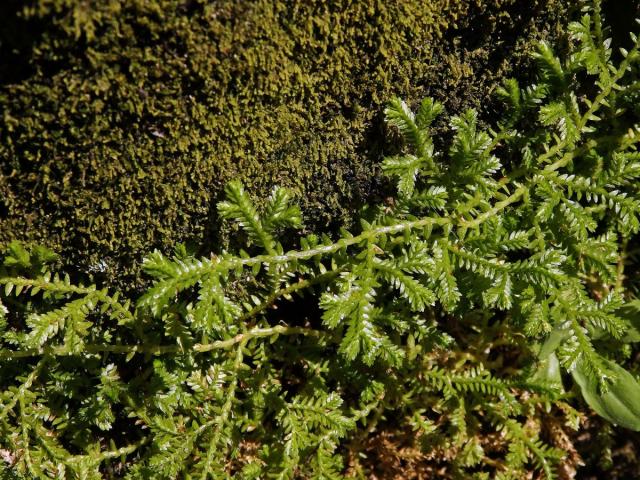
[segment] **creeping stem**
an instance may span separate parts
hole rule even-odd
[[[288,327],[280,325],[274,327],[264,328],[255,328],[226,340],[221,340],[205,344],[196,343],[189,349],[200,353],[229,348],[241,342],[246,342],[252,339],[281,335],[298,335],[318,337],[324,334],[319,331],[301,327]],[[107,353],[120,354],[134,354],[139,353],[144,354],[157,355],[183,352],[183,348],[177,345],[101,345],[87,344],[80,353],[91,354]],[[40,355],[59,356],[70,356],[79,354],[63,346],[49,346],[41,348],[17,351],[7,350],[0,350],[0,359],[11,359],[31,357]]]

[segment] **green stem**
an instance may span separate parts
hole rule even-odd
[[[0,278],[0,285],[9,285],[9,292],[5,292],[8,294],[15,287],[20,287],[37,288],[41,290],[52,291],[58,293],[71,293],[87,295],[88,294],[92,294],[96,292],[95,286],[87,287],[77,286],[55,279],[51,281],[47,279],[31,279],[23,277],[7,277],[3,278]]]
[[[457,223],[462,227],[471,228],[479,225],[490,218],[496,215],[500,211],[509,205],[519,200],[529,188],[523,185],[516,189],[513,194],[501,201],[496,203],[493,208],[491,208],[472,220],[462,220]]]
[[[616,292],[622,292],[623,283],[625,278],[624,272],[627,255],[626,248],[627,250],[628,239],[625,238],[622,243],[620,250],[620,253],[617,264],[617,269],[615,287]]]
[[[37,476],[37,472],[34,472],[33,465],[31,460],[30,449],[30,438],[28,430],[28,423],[25,419],[25,408],[24,399],[22,395],[19,396],[20,411],[21,425],[21,430],[23,445],[23,455],[25,462],[26,468],[29,473]]]
[[[29,375],[23,384],[19,387],[17,392],[13,396],[12,400],[7,404],[5,405],[0,413],[0,420],[2,420],[15,406],[23,397],[25,393],[31,386],[39,374],[47,360],[47,357],[43,357],[39,362],[34,369]]]
[[[229,339],[217,341],[206,344],[196,344],[191,347],[192,351],[200,353],[229,348],[241,342],[253,339],[278,335],[301,335],[318,337],[322,335],[321,331],[298,327],[287,327],[282,325],[266,328],[256,328],[237,335]],[[91,354],[108,353],[121,354],[148,354],[155,355],[184,352],[184,348],[177,345],[96,345],[90,344],[84,346],[84,350],[80,354]],[[73,356],[78,354],[63,346],[53,346],[19,351],[5,350],[0,350],[0,359],[11,359],[31,357],[40,355],[57,356]],[[0,413],[0,419],[4,416]]]
[[[78,455],[70,456],[63,461],[68,464],[83,462],[88,460],[91,464],[99,464],[106,460],[120,457],[123,455],[128,455],[132,453],[142,446],[146,444],[150,441],[149,437],[144,437],[139,441],[115,450],[102,452],[98,456],[84,455]]]
[[[210,443],[207,453],[207,457],[201,480],[206,480],[208,476],[210,467],[213,461],[215,453],[219,443],[221,434],[231,410],[232,405],[235,398],[235,392],[237,384],[237,377],[236,373],[239,369],[243,359],[243,349],[248,340],[242,340],[237,349],[232,372],[233,378],[225,395],[226,399],[221,412],[215,424],[215,428]]]
[[[249,267],[258,264],[289,263],[289,262],[309,260],[314,257],[333,253],[351,246],[375,239],[384,235],[391,235],[405,231],[423,228],[430,226],[439,225],[441,226],[453,223],[451,219],[440,217],[425,217],[420,219],[386,226],[379,227],[367,230],[360,234],[349,238],[343,238],[335,243],[318,247],[310,250],[294,251],[288,252],[282,255],[261,255],[249,258],[229,258],[221,261],[219,263],[230,270],[238,266],[245,266]]]

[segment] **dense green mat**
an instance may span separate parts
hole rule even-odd
[[[20,17],[4,23],[1,47],[4,85],[0,88],[0,243],[16,239],[47,244],[80,269],[125,281],[138,272],[139,259],[155,247],[166,248],[180,241],[192,241],[209,249],[218,239],[215,205],[226,182],[239,177],[258,197],[265,198],[275,183],[290,188],[301,201],[306,225],[324,230],[350,222],[356,209],[367,200],[377,201],[386,192],[378,170],[385,146],[380,106],[394,94],[413,102],[427,94],[443,101],[451,114],[468,107],[487,107],[491,92],[504,76],[524,76],[533,39],[561,39],[566,16],[565,2],[551,0],[459,2],[445,0],[385,2],[379,1],[284,2],[95,0],[87,1],[37,0],[25,16],[15,2],[5,3],[3,15]]]
[[[429,478],[482,480],[640,478],[640,42],[639,0],[575,0],[570,13],[558,2],[465,0],[418,3],[238,1],[184,0],[6,0],[0,3],[0,464],[0,478],[154,479],[263,478]],[[536,71],[522,58],[531,52]]]

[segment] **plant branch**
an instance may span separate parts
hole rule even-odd
[[[214,430],[207,453],[206,463],[202,473],[201,480],[206,480],[208,475],[211,464],[223,430],[235,398],[235,392],[238,380],[236,373],[239,369],[243,359],[243,349],[249,339],[243,339],[238,346],[236,352],[236,357],[233,366],[233,377],[231,382],[225,395],[226,399],[220,414],[217,419]]]
[[[23,358],[43,355],[52,356],[72,356],[84,353],[89,354],[109,353],[120,354],[146,354],[155,355],[185,352],[186,348],[176,345],[101,345],[87,344],[81,352],[74,352],[63,346],[53,346],[19,351],[5,350],[0,350],[0,359],[10,359]],[[300,327],[275,326],[267,328],[256,328],[240,334],[226,340],[221,340],[206,344],[196,344],[191,347],[191,351],[201,353],[229,348],[241,342],[253,339],[278,335],[298,335],[318,337],[324,334],[321,331]]]

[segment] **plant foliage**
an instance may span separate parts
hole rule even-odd
[[[444,112],[441,104],[426,98],[414,111],[400,99],[391,100],[385,112],[387,124],[405,140],[401,154],[384,159],[382,167],[398,183],[395,201],[367,212],[355,231],[342,230],[337,238],[307,234],[292,247],[281,242],[279,232],[301,226],[301,213],[285,189],[275,189],[267,204],[259,208],[239,182],[229,182],[218,212],[246,233],[247,250],[219,252],[197,259],[179,245],[172,256],[155,251],[143,265],[155,282],[133,305],[117,294],[52,273],[50,252],[13,245],[6,254],[2,276],[0,439],[6,473],[41,478],[338,478],[368,475],[363,446],[369,436],[386,428],[409,429],[421,448],[449,459],[443,471],[446,478],[517,479],[532,471],[544,478],[555,479],[568,454],[543,425],[555,419],[579,429],[583,400],[608,421],[633,430],[640,427],[639,387],[635,375],[622,366],[639,339],[632,291],[626,289],[627,250],[640,229],[640,156],[636,148],[640,137],[630,105],[635,101],[640,58],[638,38],[616,64],[595,2],[571,28],[575,44],[572,54],[562,61],[546,43],[536,53],[540,73],[538,83],[523,89],[512,79],[498,92],[508,107],[496,130],[482,130],[474,110],[450,118],[451,140],[432,138],[433,121]]]
[[[567,9],[565,0],[454,2],[443,0],[383,2],[379,0],[344,1],[202,0],[3,0],[0,4],[0,158],[0,247],[15,239],[42,243],[60,253],[64,263],[122,290],[143,282],[141,259],[156,248],[166,251],[179,242],[200,245],[229,240],[229,233],[215,214],[215,203],[230,180],[239,178],[261,205],[276,182],[292,190],[307,213],[307,227],[336,228],[353,220],[361,199],[382,194],[379,160],[384,144],[370,141],[373,124],[379,125],[380,111],[393,93],[417,100],[427,90],[440,98],[450,98],[454,109],[483,104],[503,77],[522,71],[537,40],[565,37]],[[470,28],[477,32],[472,38],[460,34]]]

